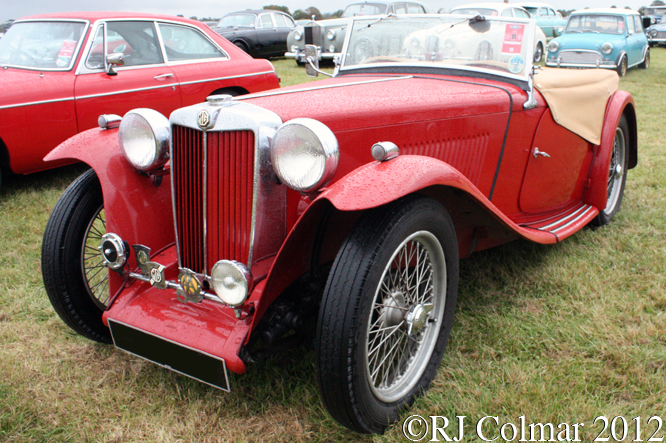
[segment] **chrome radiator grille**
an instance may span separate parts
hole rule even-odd
[[[579,51],[561,51],[559,55],[562,63],[585,64],[596,64],[597,61],[601,64],[603,60],[601,54],[596,52],[590,51],[583,52]]]
[[[321,48],[323,45],[322,27],[315,23],[316,24],[309,25],[304,27],[304,38],[305,44],[310,44],[315,45]]]
[[[204,132],[181,126],[172,125],[172,169],[174,214],[178,244],[180,266],[188,268],[196,272],[209,273],[213,264],[220,259],[229,259],[248,264],[252,223],[252,208],[254,177],[254,135],[252,131]]]

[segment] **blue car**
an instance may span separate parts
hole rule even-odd
[[[563,34],[549,42],[546,67],[598,68],[614,69],[621,78],[626,74],[628,68],[636,66],[647,69],[650,63],[649,42],[644,30],[640,13],[624,9],[609,8],[611,9],[586,9],[573,12],[570,16]]]

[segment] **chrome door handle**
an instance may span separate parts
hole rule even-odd
[[[538,147],[535,147],[534,152],[534,158],[537,158],[537,156],[541,156],[545,157],[550,158],[550,155],[545,152],[541,151],[540,151]]]
[[[173,73],[165,73],[167,74],[163,74],[155,76],[154,79],[159,80],[157,79],[168,78],[173,77]]]

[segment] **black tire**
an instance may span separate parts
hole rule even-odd
[[[617,74],[618,73],[619,77],[623,77],[626,75],[628,67],[627,56],[623,55],[616,69]]]
[[[626,181],[630,144],[628,124],[624,114],[620,120],[616,131],[609,168],[607,205],[592,222],[592,226],[602,226],[608,224],[620,209],[623,197]]]
[[[650,65],[650,50],[648,49],[646,53],[645,57],[642,63],[638,66],[643,69],[648,69]]]
[[[42,273],[47,294],[55,310],[65,323],[78,333],[90,339],[104,343],[111,343],[111,336],[109,330],[102,322],[102,315],[108,302],[108,269],[102,264],[101,253],[97,249],[101,237],[105,232],[102,189],[94,170],[88,170],[70,185],[54,207],[46,227],[42,248]]]
[[[233,44],[243,51],[249,54],[249,49],[245,43],[241,41],[237,41]]]
[[[386,207],[379,208],[366,213],[355,226],[338,253],[330,272],[320,307],[316,339],[317,378],[323,402],[330,414],[341,424],[355,431],[365,433],[381,433],[398,418],[401,411],[413,403],[414,399],[428,388],[435,375],[447,344],[453,320],[458,285],[458,253],[456,235],[450,216],[441,204],[429,198],[407,198]],[[421,276],[428,275],[429,280],[423,279],[411,292],[397,281],[395,269],[402,269],[405,275],[415,278],[414,267],[401,267],[399,251],[418,252]],[[379,355],[400,349],[386,366],[386,359],[379,360]],[[383,282],[391,287],[390,291],[380,291]],[[413,296],[420,296],[418,303]]]
[[[538,42],[535,50],[534,57],[534,62],[537,63],[541,62],[543,60],[544,50],[543,46],[541,42]]]

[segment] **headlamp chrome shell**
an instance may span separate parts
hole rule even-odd
[[[168,159],[169,155],[168,145],[170,136],[169,120],[159,112],[145,108],[133,109],[124,115],[119,128],[119,144],[126,158],[132,166],[141,171],[148,171],[157,169],[164,165]]]
[[[548,51],[551,52],[557,52],[560,46],[558,42],[556,40],[552,40],[548,45]]]
[[[251,272],[245,265],[234,260],[219,260],[213,267],[211,271],[210,282],[213,289],[219,298],[227,304],[234,307],[240,306],[244,303],[248,296],[253,283],[253,278]]]
[[[339,148],[337,140],[332,131],[324,124],[316,120],[305,118],[296,118],[285,123],[278,128],[271,143],[271,159],[275,172],[282,182],[292,189],[305,193],[317,190],[322,187],[332,179],[337,169],[339,158]]]
[[[294,33],[294,38],[296,41],[300,41],[301,40],[303,36],[303,32],[300,30],[295,30]]]
[[[605,55],[609,55],[611,54],[613,50],[613,45],[609,42],[605,42],[601,47],[601,52],[605,54]]]

